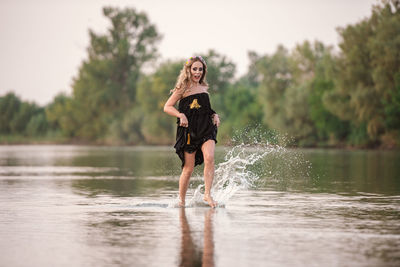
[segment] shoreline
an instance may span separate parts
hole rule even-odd
[[[10,138],[7,140],[1,140],[4,138],[0,136],[0,146],[11,146],[34,145],[63,145],[86,146],[111,147],[118,147],[122,146],[131,147],[139,147],[146,146],[150,147],[165,146],[173,146],[175,143],[167,144],[150,144],[142,143],[132,144],[120,142],[94,142],[78,140],[69,140],[60,138],[56,138],[53,140],[38,138],[25,138],[29,140],[22,141],[20,137],[16,138]],[[286,148],[297,149],[315,149],[338,150],[345,150],[349,151],[358,150],[391,151],[400,150],[400,146],[384,146],[380,145],[376,146],[368,146],[362,145],[358,146],[342,144],[343,145],[331,145],[323,146],[325,145],[307,146],[286,146]],[[220,143],[215,146],[224,147],[231,147],[234,145],[227,143]]]

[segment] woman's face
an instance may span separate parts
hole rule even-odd
[[[195,61],[191,66],[191,78],[194,83],[199,83],[200,80],[203,74],[204,70],[203,64],[199,61]]]

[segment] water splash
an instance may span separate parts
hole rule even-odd
[[[212,194],[215,200],[218,202],[219,206],[225,205],[232,196],[239,190],[249,189],[250,188],[255,187],[256,183],[260,177],[260,173],[253,171],[250,167],[255,165],[259,161],[265,158],[269,154],[276,153],[285,148],[277,146],[271,146],[266,148],[256,147],[250,147],[244,144],[236,145],[228,151],[223,162],[217,165],[212,190]],[[199,185],[195,192],[191,202],[197,202],[203,198],[201,191],[203,191],[205,185]]]
[[[279,135],[274,132],[261,130],[258,126],[251,129],[246,129],[235,135],[232,141],[233,147],[227,150],[224,160],[216,166],[215,174],[211,193],[218,206],[225,206],[233,195],[240,190],[253,189],[261,187],[270,182],[279,183],[282,185],[286,185],[299,178],[309,177],[309,172],[311,168],[311,163],[305,160],[301,154],[295,150],[284,147],[292,140],[286,136]],[[204,193],[204,185],[203,183],[195,189],[192,197],[186,201],[186,207],[203,206],[209,206],[203,201]],[[171,201],[170,206],[178,206],[178,199]]]

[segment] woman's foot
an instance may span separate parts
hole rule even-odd
[[[203,199],[211,206],[209,207],[215,208],[217,206],[217,202],[214,201],[210,194],[205,194]]]
[[[185,207],[185,201],[181,199],[179,199],[178,202],[178,206],[182,208],[183,207]]]

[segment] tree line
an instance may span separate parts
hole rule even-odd
[[[222,122],[219,131],[220,143],[228,144],[237,130],[255,127],[287,134],[293,138],[296,145],[308,147],[312,146],[399,147],[400,140],[400,0],[387,0],[373,6],[370,16],[353,25],[337,28],[340,39],[338,51],[318,41],[304,41],[291,50],[279,45],[273,54],[258,54],[252,51],[248,52],[250,63],[247,73],[238,79],[234,79],[236,66],[230,59],[214,50],[199,54],[207,61],[212,106],[220,115]],[[78,142],[108,144],[151,144],[164,145],[174,143],[176,120],[162,112],[163,106],[186,59],[158,62],[157,44],[162,38],[145,13],[129,8],[124,9],[105,7],[102,13],[110,20],[110,26],[105,34],[98,34],[89,29],[90,43],[87,49],[88,58],[81,63],[77,77],[73,78],[72,95],[58,94],[51,103],[43,107],[22,100],[12,92],[0,97],[0,142],[5,142],[10,135],[20,136],[22,140],[40,136],[45,139],[57,138],[66,142]],[[151,73],[144,72],[157,62]]]

